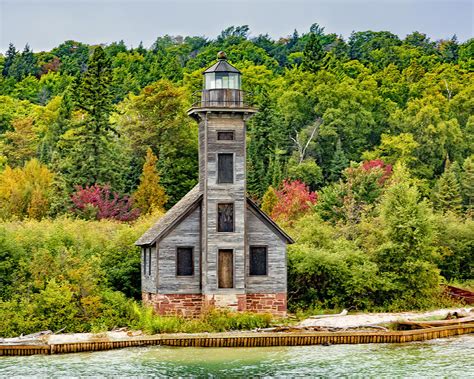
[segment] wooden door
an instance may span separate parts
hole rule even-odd
[[[223,249],[219,250],[218,259],[218,284],[219,288],[233,288],[233,250]]]

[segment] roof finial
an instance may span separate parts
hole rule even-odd
[[[227,56],[225,52],[223,51],[219,51],[217,54],[217,58],[220,60],[227,60]]]

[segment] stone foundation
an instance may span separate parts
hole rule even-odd
[[[246,294],[246,307],[248,311],[259,313],[270,313],[275,316],[284,317],[287,313],[287,297],[286,293],[277,293],[275,294]]]
[[[195,294],[164,294],[142,293],[142,299],[144,304],[152,306],[157,314],[164,315],[177,315],[192,318],[198,317],[207,310],[215,308],[224,308],[240,312],[246,311],[258,313],[269,313],[275,316],[283,317],[286,316],[286,293],[268,294],[215,294],[211,295]]]
[[[161,294],[146,293],[142,293],[142,300],[144,304],[152,306],[157,314],[164,315],[177,315],[192,318],[198,317],[202,313],[203,301],[202,294],[169,294],[165,295]]]

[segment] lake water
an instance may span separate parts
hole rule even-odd
[[[181,348],[161,347],[133,348],[100,352],[45,356],[15,357],[0,357],[0,377],[25,376],[43,376],[66,377],[93,376],[140,376],[223,377],[227,378],[251,376],[266,377],[290,377],[299,376],[310,377],[321,376],[325,377],[344,376],[367,377],[423,377],[474,378],[474,334],[463,336],[405,344],[376,344],[288,347],[252,348]]]

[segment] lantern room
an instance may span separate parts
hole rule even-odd
[[[204,90],[224,89],[228,89],[241,90],[241,75],[240,71],[228,63],[226,54],[222,51],[218,53],[218,60],[215,64],[204,71]]]

